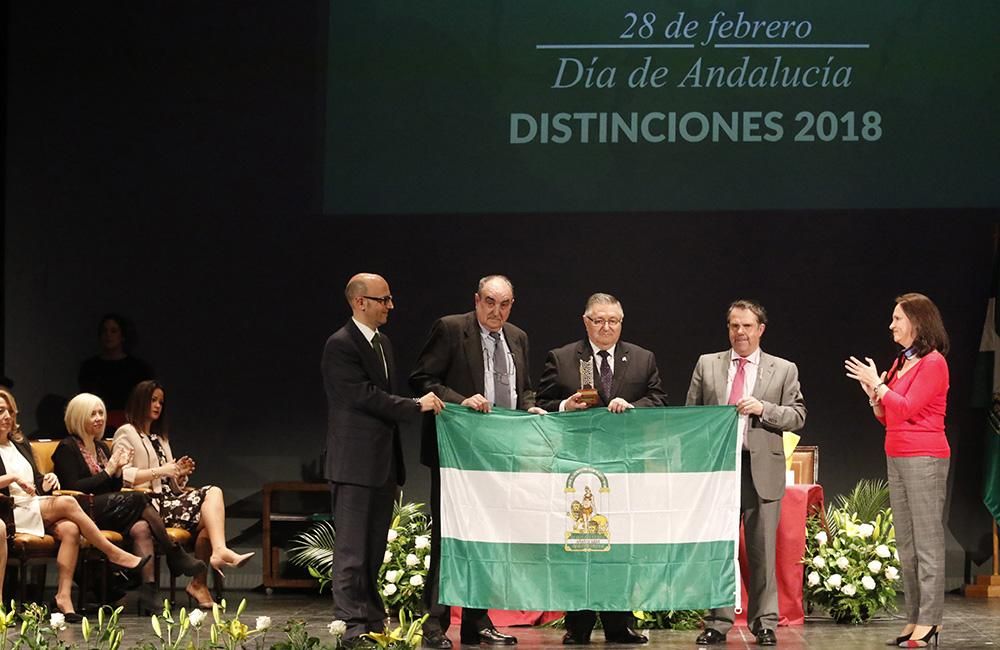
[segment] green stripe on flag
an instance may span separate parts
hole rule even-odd
[[[734,604],[734,545],[730,542],[654,545],[615,545],[606,553],[568,553],[560,545],[480,543],[446,538],[442,540],[442,574],[449,577],[442,582],[440,598],[443,603],[460,604],[470,607],[536,610],[570,610],[589,609],[618,611],[637,610],[655,611],[707,608]]]
[[[459,467],[466,470],[569,473],[584,464],[596,467],[607,473],[734,471],[737,414],[734,406],[671,407],[631,409],[621,414],[614,414],[604,409],[550,414],[542,416],[502,409],[485,414],[460,406],[449,405],[436,419],[441,467]]]

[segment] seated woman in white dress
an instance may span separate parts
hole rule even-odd
[[[11,535],[15,532],[43,537],[47,531],[60,541],[57,557],[58,577],[55,608],[64,614],[66,622],[78,622],[83,619],[75,613],[71,595],[71,587],[79,550],[79,538],[81,534],[113,563],[133,572],[139,572],[152,556],[140,558],[116,546],[106,539],[94,523],[82,510],[75,498],[68,496],[41,496],[59,488],[58,479],[54,473],[38,474],[30,444],[21,433],[17,423],[17,407],[13,395],[8,391],[0,389],[0,493],[13,498],[13,521],[15,530],[6,531]]]

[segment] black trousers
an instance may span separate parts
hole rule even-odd
[[[440,558],[441,484],[439,468],[433,467],[431,471],[431,495],[432,529],[431,563],[423,596],[425,611],[430,615],[424,624],[424,635],[428,636],[446,633],[450,625],[451,613],[450,606],[439,602],[440,574]],[[474,637],[479,631],[494,626],[485,609],[463,608],[460,633],[461,637]]]
[[[632,613],[628,611],[624,612],[606,611],[596,612],[592,610],[582,610],[578,611],[567,611],[565,615],[565,626],[568,633],[577,638],[589,638],[596,622],[596,616],[600,614],[605,637],[611,639],[622,636],[626,628],[632,625],[634,621]]]
[[[395,473],[391,471],[389,480],[384,486],[372,487],[330,482],[336,540],[331,588],[333,600],[334,618],[342,620],[347,624],[346,640],[368,632],[384,631],[385,608],[378,586],[378,572],[383,562],[396,492]]]

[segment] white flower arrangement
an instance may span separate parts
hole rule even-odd
[[[842,508],[828,508],[825,523],[817,516],[810,517],[807,524],[807,545],[803,560],[806,566],[804,591],[811,601],[826,608],[832,617],[839,622],[862,623],[880,610],[896,611],[896,592],[899,569],[896,551],[891,509],[887,507],[868,508],[867,512],[877,512],[872,521],[861,521],[848,500],[841,497]],[[887,493],[887,488],[869,484],[865,488],[871,491],[860,496],[882,496],[874,493],[877,488]],[[856,495],[863,484],[854,490]]]
[[[431,532],[429,517],[423,510],[423,504],[403,504],[400,502],[396,504],[392,526],[387,536],[388,542],[383,565],[380,571],[380,582],[383,598],[387,608],[391,610],[405,610],[412,612],[422,610],[422,594],[430,566]]]

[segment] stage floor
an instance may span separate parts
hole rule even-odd
[[[256,616],[270,616],[273,622],[272,631],[267,635],[266,648],[283,639],[281,629],[289,618],[305,620],[311,633],[325,641],[329,638],[326,627],[332,619],[330,599],[309,593],[277,593],[269,597],[261,592],[227,592],[227,599],[233,609],[244,596],[249,603],[241,620],[253,627]],[[838,625],[827,618],[813,616],[802,626],[778,628],[777,633],[779,647],[789,649],[884,648],[885,641],[898,633],[903,624],[902,619],[880,618],[862,626]],[[941,645],[966,649],[1000,647],[1000,599],[971,599],[949,594],[946,599],[944,626],[940,637]],[[561,648],[562,629],[515,627],[504,630],[519,637],[519,649],[528,650]],[[125,635],[122,648],[136,647],[142,640],[155,640],[148,618],[136,616],[134,602],[129,597],[124,618]],[[695,648],[696,631],[649,630],[649,649]],[[754,639],[745,628],[735,628],[730,634],[725,648],[755,648]],[[74,625],[60,635],[67,642],[81,642],[80,625]],[[605,646],[601,633],[596,631],[592,646]],[[451,640],[458,641],[456,629]]]

